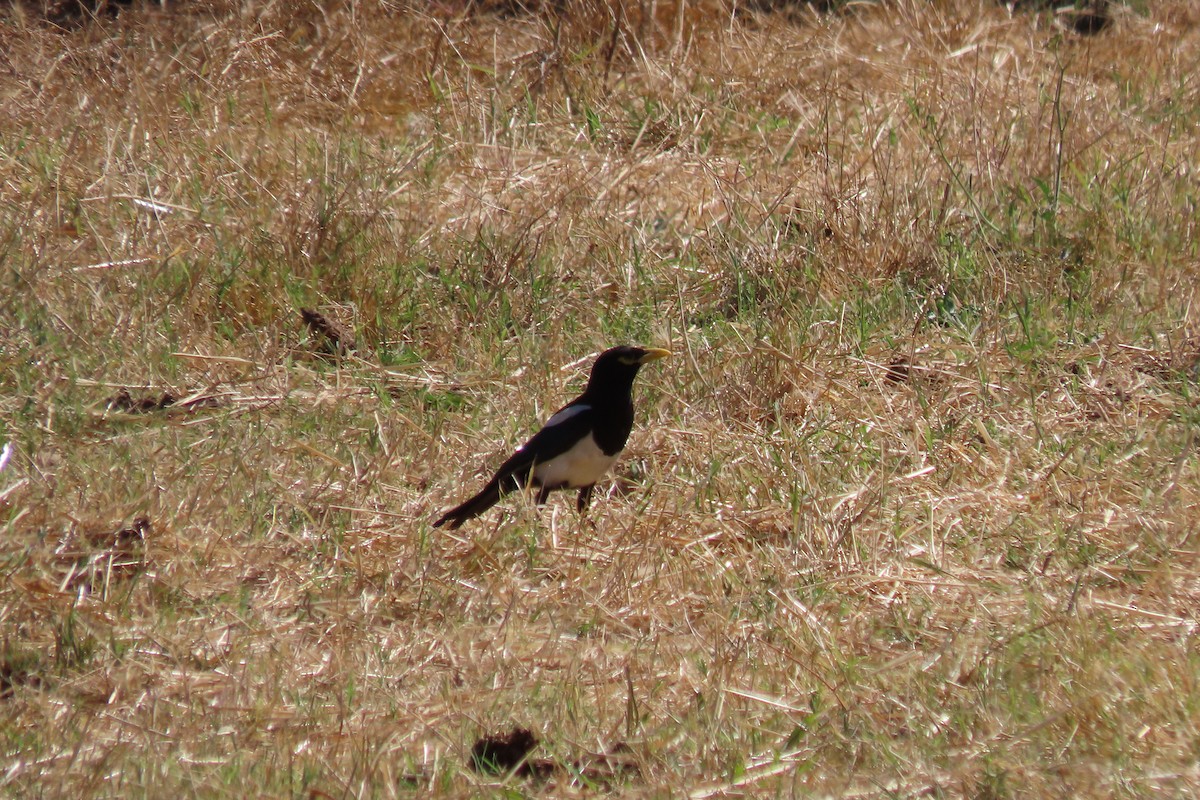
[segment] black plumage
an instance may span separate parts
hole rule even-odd
[[[529,485],[537,489],[537,502],[543,504],[551,491],[562,488],[578,488],[577,508],[581,513],[587,508],[596,482],[613,464],[624,448],[633,425],[632,384],[642,364],[670,355],[666,349],[618,346],[601,353],[593,365],[587,386],[581,395],[557,411],[537,433],[505,461],[479,493],[442,515],[433,525],[458,528],[466,521],[485,512],[507,493]]]

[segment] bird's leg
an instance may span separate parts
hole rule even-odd
[[[585,513],[590,503],[595,483],[582,487],[579,491],[577,499],[577,510],[581,515]]]
[[[545,504],[552,489],[552,488],[544,485],[538,486],[538,492],[535,504],[540,505]]]

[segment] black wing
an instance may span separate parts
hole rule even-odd
[[[537,433],[502,464],[493,480],[501,482],[503,491],[509,491],[525,484],[535,464],[544,463],[566,452],[585,437],[591,435],[594,425],[595,413],[590,405],[574,401],[556,412]]]
[[[546,462],[567,451],[586,436],[591,435],[594,423],[594,411],[590,405],[575,401],[557,411],[538,432],[503,463],[489,482],[479,493],[447,512],[433,524],[435,528],[449,522],[451,528],[457,528],[467,520],[484,513],[505,494],[526,484],[535,465]]]

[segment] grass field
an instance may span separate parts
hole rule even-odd
[[[1200,310],[1200,9],[1189,0],[1118,4],[1100,34],[1074,34],[1069,15],[968,0],[895,0],[828,13],[736,11],[722,0],[567,1],[561,15],[437,3],[217,1],[135,6],[92,21],[46,16],[36,4],[0,8],[0,759],[0,795],[16,797],[523,797],[527,796],[965,798],[1190,797],[1200,791]],[[669,347],[676,356],[642,370],[630,449],[581,522],[567,493],[538,510],[517,496],[455,533],[430,528],[436,514],[474,490],[507,452],[580,388],[595,352],[624,341]],[[525,728],[538,740],[527,766],[508,776],[472,768],[476,740]],[[302,322],[302,308],[324,315],[334,336]]]

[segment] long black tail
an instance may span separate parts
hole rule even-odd
[[[491,481],[479,493],[443,514],[437,521],[433,523],[433,527],[440,527],[449,522],[449,529],[458,529],[465,521],[480,515],[497,503],[500,498],[499,482]]]

